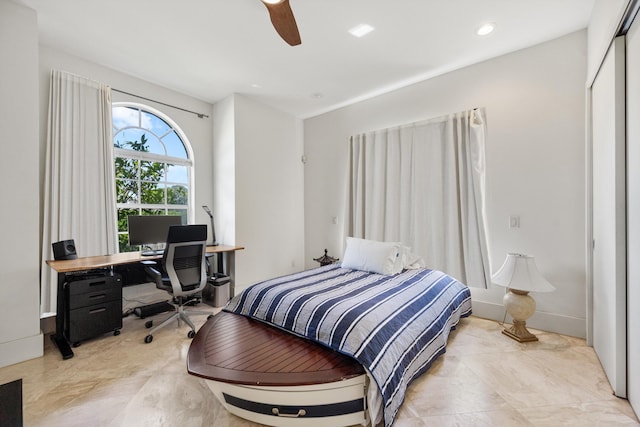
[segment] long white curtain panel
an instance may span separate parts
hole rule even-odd
[[[44,261],[53,258],[52,242],[74,239],[78,256],[88,256],[109,254],[117,252],[117,233],[111,102],[111,90],[107,85],[62,71],[51,70],[44,194],[41,281],[41,315],[56,313],[57,277]]]
[[[471,286],[486,288],[491,279],[485,221],[485,141],[486,126],[483,109],[474,109],[407,125],[350,136],[348,158],[345,235],[384,241],[399,241],[412,248],[413,252],[423,257],[428,268],[440,270]]]

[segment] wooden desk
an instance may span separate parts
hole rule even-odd
[[[139,252],[126,252],[116,254],[99,256],[83,257],[70,260],[47,260],[46,263],[58,273],[63,273],[74,272],[104,268],[108,268],[119,265],[137,263],[146,260],[160,259],[162,255],[148,256],[144,256]],[[231,253],[245,248],[241,246],[235,246],[220,245],[216,246],[207,246],[206,254]]]
[[[46,263],[58,273],[56,319],[56,332],[52,337],[64,359],[72,358],[74,354],[64,335],[64,306],[65,302],[64,293],[64,285],[67,280],[67,274],[109,268],[120,265],[136,263],[146,260],[160,259],[163,255],[144,256],[139,252],[127,252],[109,255],[84,257],[69,260],[47,260]],[[207,246],[207,254],[225,255],[218,257],[218,272],[227,272],[231,278],[230,289],[230,296],[233,297],[235,293],[234,279],[235,259],[235,252],[245,248],[241,246],[216,245],[218,246]]]

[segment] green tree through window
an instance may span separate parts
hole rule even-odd
[[[170,120],[140,106],[129,104],[114,104],[113,111],[115,169],[116,185],[116,196],[118,215],[119,251],[124,252],[140,249],[128,246],[127,219],[128,215],[180,215],[183,221],[186,225],[190,207],[190,178],[192,174],[192,162],[188,155],[189,149],[184,136],[177,126],[169,124]]]

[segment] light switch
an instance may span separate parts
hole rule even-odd
[[[509,228],[512,229],[516,228],[520,228],[520,217],[516,215],[511,215],[509,218]]]

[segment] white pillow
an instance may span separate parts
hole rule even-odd
[[[411,247],[403,246],[402,251],[402,259],[403,269],[420,269],[425,267],[425,263],[423,259],[416,254],[411,251]]]
[[[347,237],[346,242],[346,248],[341,267],[387,275],[392,275],[401,272],[403,267],[402,246],[400,242],[382,242],[351,237]]]

